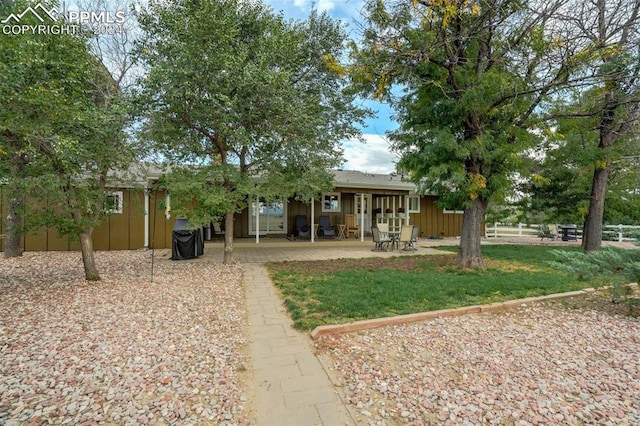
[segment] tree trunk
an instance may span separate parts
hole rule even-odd
[[[23,226],[21,213],[23,205],[22,197],[11,194],[8,198],[7,218],[5,242],[4,247],[4,258],[10,258],[22,256],[23,251],[21,243]]]
[[[92,237],[92,233],[93,229],[90,229],[85,232],[79,234],[80,239],[81,248],[86,280],[89,281],[96,281],[100,280],[100,276],[95,264],[94,252],[93,248]]]
[[[223,264],[229,264],[233,263],[233,238],[234,216],[234,212],[227,212],[225,216],[225,223],[224,246],[224,251]]]
[[[610,164],[603,168],[597,168],[594,172],[588,213],[585,222],[583,231],[582,246],[584,252],[588,253],[600,250],[602,241],[604,206],[608,179],[611,169]]]
[[[20,146],[15,136],[11,133],[5,132],[5,136],[9,139],[10,145],[17,154],[11,156],[11,178],[8,185],[6,234],[5,238],[4,253],[5,258],[10,258],[22,256],[23,250],[21,243],[24,227],[22,214],[25,206],[23,189],[21,187],[23,182],[27,161],[25,156],[20,153]]]
[[[598,147],[601,160],[597,162],[594,172],[588,211],[583,230],[582,245],[584,253],[589,253],[600,250],[602,242],[602,236],[605,198],[608,181],[611,170],[611,163],[608,152],[614,144],[615,140],[622,131],[621,126],[615,126],[616,110],[620,105],[614,98],[612,92],[608,92],[605,96],[604,100],[606,105],[599,123],[599,142]]]
[[[457,258],[457,263],[459,267],[468,269],[485,267],[482,256],[481,251],[482,224],[484,219],[488,203],[487,201],[479,197],[473,201],[472,206],[464,211],[462,227],[462,232],[459,252]]]

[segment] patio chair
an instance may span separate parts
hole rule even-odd
[[[389,227],[388,223],[384,222],[380,222],[382,223],[378,223],[377,226],[381,234],[381,237],[384,238],[389,238]]]
[[[379,228],[375,227],[371,228],[372,233],[372,237],[375,244],[375,248],[371,250],[376,252],[383,251],[389,251],[386,249],[391,241],[388,237],[384,238],[381,235]]]
[[[413,230],[414,226],[412,225],[402,225],[401,231],[400,233],[399,242],[404,243],[403,251],[411,251],[416,249],[414,248],[410,248],[412,245]]]
[[[330,220],[329,216],[324,215],[319,217],[319,229],[324,237],[336,237],[336,231],[335,227],[330,225]]]
[[[225,231],[221,229],[221,226],[219,222],[214,222],[212,223],[213,227],[213,239],[217,238],[222,241],[223,240],[225,235]]]
[[[544,224],[539,234],[540,237],[543,242],[544,238],[548,238],[554,241],[558,236],[558,232],[557,225],[550,225]]]
[[[417,249],[414,243],[418,243],[417,242],[419,234],[419,227],[415,226],[413,226],[411,237],[409,241],[405,243],[403,250],[410,251],[416,251]]]
[[[358,238],[360,233],[359,228],[356,222],[356,215],[354,214],[345,214],[346,234],[347,239],[351,235],[349,234],[354,234],[355,237]]]
[[[296,215],[296,231],[298,239],[306,239],[310,238],[310,234],[311,230],[309,225],[307,223],[307,217],[304,215]]]

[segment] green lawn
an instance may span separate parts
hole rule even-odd
[[[296,327],[307,331],[320,325],[345,323],[351,321],[488,303],[575,290],[592,286],[591,282],[579,280],[562,272],[551,269],[546,262],[554,259],[549,246],[495,245],[482,247],[487,269],[483,271],[463,271],[455,268],[455,254],[435,256],[416,256],[402,255],[394,258],[346,259],[322,261],[272,263],[268,265],[274,284],[281,289],[287,307]],[[457,247],[441,247],[442,250],[457,250]]]

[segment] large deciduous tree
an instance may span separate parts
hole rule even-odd
[[[583,73],[589,76],[591,84],[578,87],[579,101],[572,109],[578,111],[572,116],[582,121],[586,116],[595,119],[596,139],[598,152],[593,162],[593,173],[588,210],[584,226],[582,245],[585,252],[592,252],[601,248],[605,204],[608,182],[613,170],[613,166],[624,149],[615,149],[617,145],[626,145],[632,137],[631,132],[637,124],[640,112],[640,0],[597,0],[588,2],[572,2],[566,6],[560,19],[571,24],[575,31],[572,42],[582,47],[581,55],[585,60]]]
[[[144,34],[135,56],[148,73],[140,82],[139,105],[144,114],[144,124],[141,133],[173,167],[166,181],[171,192],[173,212],[187,215],[196,226],[223,216],[225,225],[224,263],[232,262],[234,214],[247,205],[250,196],[283,197],[311,188],[305,181],[312,176],[322,183],[321,190],[330,180],[326,170],[341,163],[340,140],[357,135],[356,127],[366,112],[353,106],[354,95],[345,87],[345,73],[338,61],[342,54],[345,34],[340,24],[314,11],[307,21],[287,22],[259,2],[235,0],[182,0],[175,2],[154,2],[138,16]]]
[[[94,260],[92,240],[92,231],[102,218],[108,172],[130,165],[131,152],[122,132],[125,116],[118,87],[102,63],[89,52],[88,39],[80,34],[35,34],[25,33],[6,35],[0,38],[0,70],[4,84],[0,85],[0,148],[9,155],[9,165],[3,167],[9,195],[9,211],[18,211],[19,221],[15,228],[19,246],[20,234],[25,224],[27,230],[42,225],[55,227],[61,235],[80,240],[86,279],[94,281],[100,278]],[[28,220],[23,222],[25,213],[29,213]],[[12,205],[12,196],[19,201]],[[10,223],[8,231],[14,231]]]
[[[444,205],[464,210],[458,265],[465,268],[484,267],[480,246],[484,216],[490,201],[503,197],[511,191],[510,179],[522,166],[519,156],[536,138],[529,122],[537,108],[549,94],[569,81],[573,45],[558,42],[546,29],[551,16],[562,2],[547,3],[537,11],[531,10],[526,2],[515,0],[428,0],[387,2],[372,0],[367,3],[362,46],[354,49],[353,77],[365,92],[390,101],[396,108],[400,128],[391,134],[395,149],[402,155],[400,166],[411,173],[415,181],[425,189],[439,194]]]

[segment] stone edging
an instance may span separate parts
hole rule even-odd
[[[358,321],[345,324],[335,325],[318,326],[311,332],[310,336],[314,340],[324,335],[345,333],[375,328],[384,326],[402,324],[444,317],[451,317],[465,315],[499,311],[534,302],[539,302],[585,295],[597,291],[593,288],[587,288],[582,290],[570,292],[560,293],[536,297],[532,297],[482,305],[476,305],[458,308],[433,311],[389,317]]]

